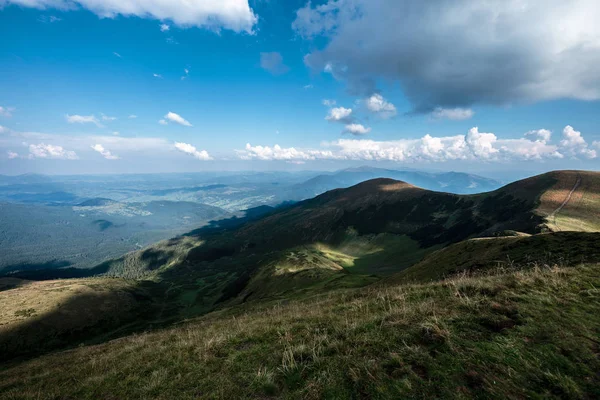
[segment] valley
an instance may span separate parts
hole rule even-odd
[[[570,396],[600,388],[593,372],[598,364],[596,342],[600,329],[598,318],[585,318],[600,311],[600,299],[596,290],[600,277],[600,213],[596,201],[600,172],[557,171],[515,182],[488,193],[465,195],[429,191],[404,182],[383,178],[366,181],[345,189],[334,189],[314,198],[219,221],[86,269],[65,266],[11,271],[0,279],[0,346],[5,364],[0,376],[0,391],[32,399],[42,383],[49,397],[165,397],[196,397],[230,397],[245,387],[244,397],[344,397],[357,391],[369,397],[394,397],[416,392],[425,397],[449,396],[457,390],[469,396],[518,397],[551,390]],[[550,364],[543,381],[530,381],[537,374],[536,363]],[[113,201],[95,201],[78,207],[114,207]],[[65,376],[77,376],[77,384],[64,388]],[[546,341],[543,347],[524,346],[524,342]],[[41,378],[48,367],[58,372],[51,378]],[[507,349],[526,362],[512,363]],[[570,373],[579,367],[576,379]],[[561,348],[560,360],[553,355]]]

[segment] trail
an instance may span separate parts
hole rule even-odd
[[[571,198],[573,194],[581,184],[581,177],[578,175],[575,183],[573,187],[565,199],[560,206],[549,215],[549,218],[554,218],[554,225],[560,230],[557,225],[556,222],[556,214],[557,214],[567,205]]]

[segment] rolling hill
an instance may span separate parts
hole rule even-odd
[[[472,395],[521,396],[549,385],[566,393],[589,392],[595,378],[583,370],[575,379],[570,371],[580,362],[577,353],[593,358],[595,344],[569,341],[569,351],[555,373],[544,381],[518,390],[511,368],[530,378],[535,371],[520,363],[499,371],[474,361],[478,356],[496,362],[510,362],[484,343],[503,343],[507,334],[515,341],[542,335],[542,319],[550,315],[540,305],[545,295],[579,308],[557,316],[555,329],[565,324],[569,332],[584,332],[587,338],[600,333],[598,319],[574,322],[583,315],[600,312],[595,290],[582,283],[598,280],[600,234],[593,231],[600,221],[597,204],[599,172],[557,171],[519,181],[491,192],[469,195],[433,192],[391,179],[373,179],[346,189],[333,190],[309,200],[275,209],[262,209],[251,218],[225,220],[98,265],[81,278],[67,280],[64,297],[49,305],[36,306],[36,286],[46,291],[66,283],[51,278],[78,278],[76,269],[62,268],[11,274],[2,293],[10,307],[0,339],[0,346],[7,357],[35,356],[54,349],[95,343],[137,332],[159,328],[200,316],[199,321],[145,335],[137,345],[136,336],[95,347],[44,357],[0,374],[0,387],[36,386],[31,381],[18,378],[22,367],[38,372],[55,364],[61,371],[74,361],[86,365],[69,396],[91,396],[87,379],[98,379],[117,388],[118,398],[126,387],[95,371],[80,359],[103,352],[109,365],[115,357],[127,363],[148,365],[147,375],[161,367],[149,358],[154,354],[168,365],[181,361],[181,395],[188,396],[193,376],[208,397],[227,395],[235,380],[250,387],[247,398],[272,394],[284,397],[306,397],[311,383],[315,397],[361,392],[366,396],[389,396],[407,394],[416,387],[424,397],[449,395],[447,390],[463,390]],[[537,353],[519,347],[519,357],[535,362],[556,363],[552,356],[562,341],[553,332],[550,346]],[[199,369],[172,347],[172,340],[210,361]],[[38,332],[55,325],[65,314],[74,316],[71,323],[53,332],[51,342]],[[500,393],[491,380],[471,371],[482,371],[514,386]],[[166,383],[163,379],[155,391],[135,392],[134,397],[163,396]],[[348,370],[346,353],[366,362]],[[145,374],[129,370],[131,381],[146,382]],[[235,366],[231,373],[222,371],[224,356]],[[50,384],[61,393],[62,371]],[[468,369],[452,364],[455,357],[467,359]],[[386,338],[405,345],[390,350],[384,343]],[[236,362],[238,358],[250,359],[252,372]],[[248,327],[236,331],[232,321],[243,321]],[[193,349],[214,344],[216,353]],[[318,331],[335,344],[325,346]],[[446,304],[433,309],[428,299]],[[67,310],[89,310],[80,317]],[[122,312],[110,311],[123,300]],[[395,379],[403,379],[407,387],[394,385]],[[400,326],[409,336],[393,334]],[[439,388],[426,383],[444,379]],[[17,278],[46,279],[33,283]],[[134,347],[139,357],[126,352]],[[345,375],[331,373],[341,367]],[[395,318],[401,312],[411,317]],[[348,329],[357,334],[343,336]],[[372,371],[368,360],[376,360]],[[155,374],[172,374],[170,369]],[[91,320],[87,314],[100,313]],[[444,368],[456,369],[448,375]]]

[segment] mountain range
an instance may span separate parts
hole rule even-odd
[[[6,307],[0,327],[0,348],[7,358],[35,358],[9,365],[0,375],[0,387],[12,393],[24,388],[31,394],[42,385],[39,375],[45,370],[59,371],[43,385],[57,395],[111,397],[113,385],[121,396],[229,397],[246,387],[243,397],[402,397],[417,390],[421,397],[446,397],[461,392],[467,397],[529,397],[537,393],[573,395],[598,391],[597,337],[600,333],[600,301],[595,284],[600,283],[600,172],[556,171],[518,181],[492,191],[474,194],[459,194],[428,190],[388,177],[367,180],[350,187],[331,190],[308,200],[263,208],[245,216],[228,218],[84,270],[67,266],[11,271],[1,282],[0,300]],[[361,169],[313,178],[301,186],[315,188],[332,181],[345,182],[377,172]],[[77,384],[65,389],[65,374],[70,365],[81,365]],[[143,391],[158,378],[170,392]],[[79,207],[111,207],[112,201],[98,199]],[[48,352],[82,344],[84,348],[44,356]],[[135,385],[115,380],[124,373]],[[522,362],[512,363],[508,351]],[[546,378],[535,382],[541,369]],[[93,369],[100,364],[110,372]]]

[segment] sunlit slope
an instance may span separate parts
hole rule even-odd
[[[388,282],[426,282],[432,280],[436,280],[459,273],[476,274],[499,268],[512,269],[524,269],[540,267],[552,267],[556,265],[576,265],[593,262],[600,262],[600,233],[572,232],[557,232],[532,235],[522,235],[507,237],[483,238],[466,240],[449,246],[428,255],[423,260],[390,278]]]
[[[587,171],[558,171],[550,174],[557,182],[541,196],[539,206],[537,210],[540,214],[546,217],[548,228],[554,231],[582,231],[591,232],[600,231],[600,173]]]

